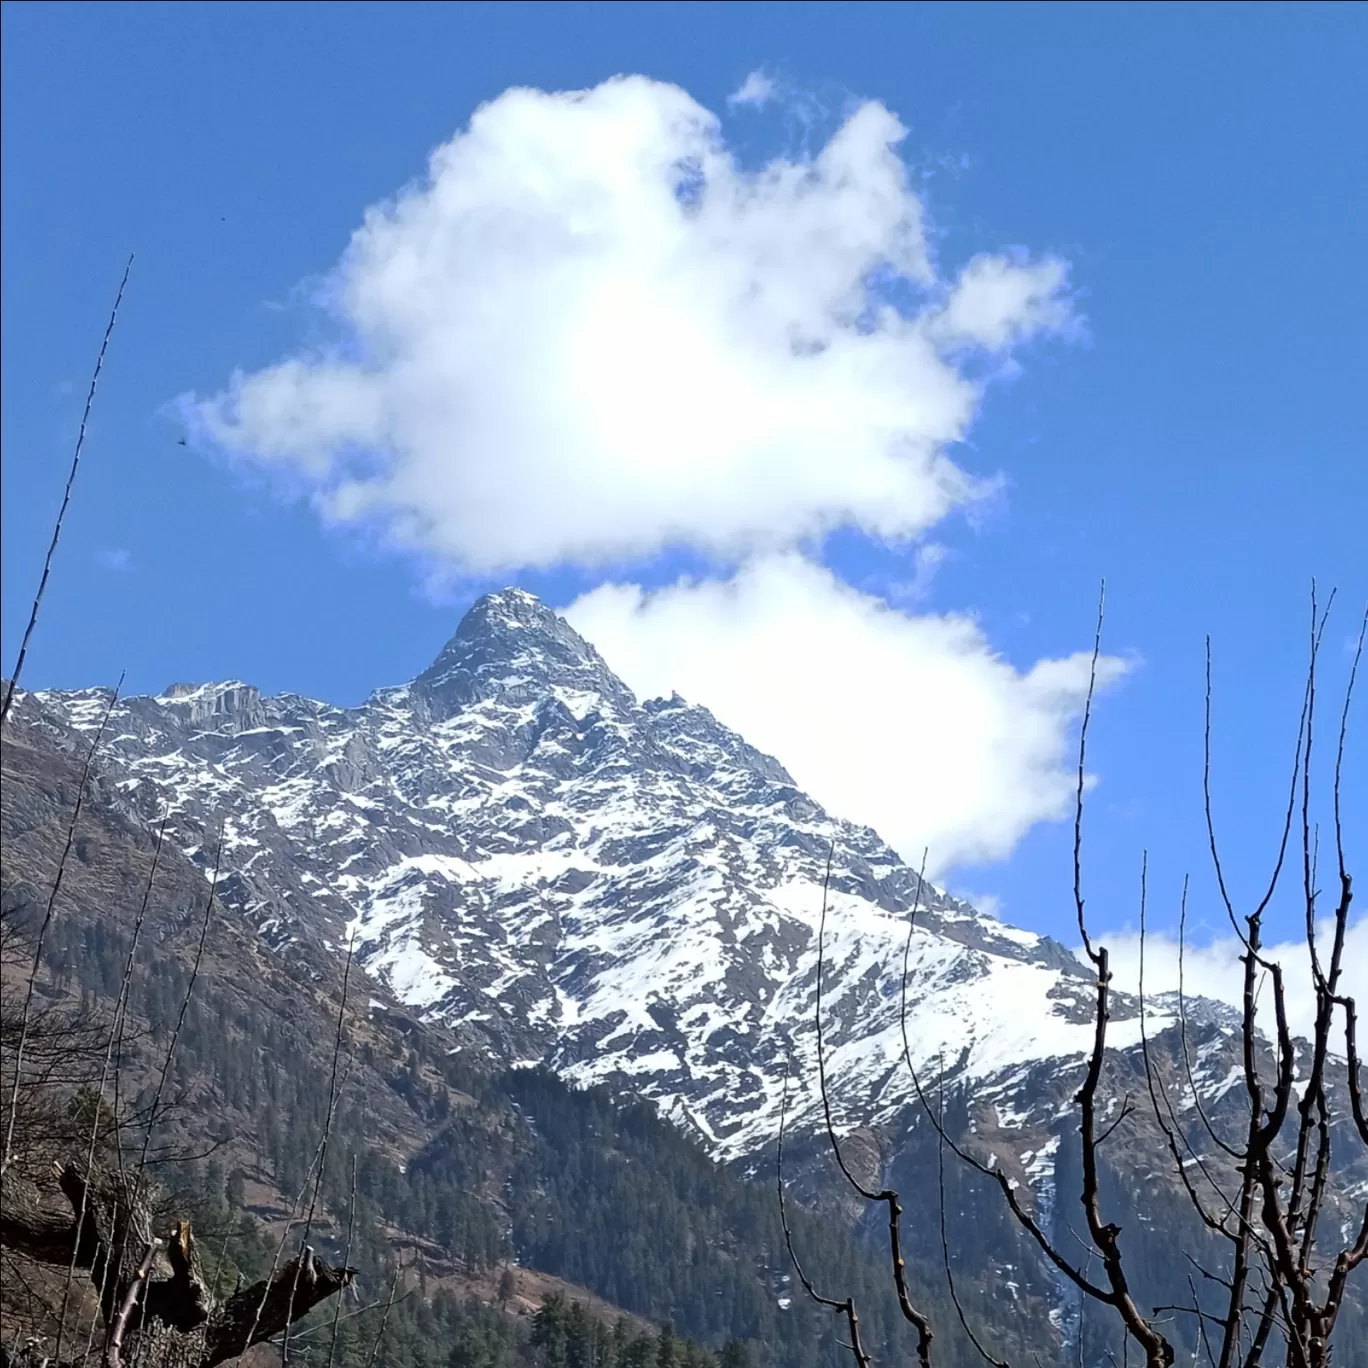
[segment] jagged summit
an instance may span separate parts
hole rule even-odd
[[[432,665],[413,681],[414,692],[426,701],[434,716],[446,718],[477,701],[495,697],[514,705],[530,703],[547,696],[552,689],[597,696],[616,709],[631,709],[636,701],[591,645],[578,635],[565,620],[530,593],[516,587],[481,596],[472,606]]]
[[[463,615],[451,642],[479,639],[499,639],[510,640],[540,637],[555,639],[574,638],[580,650],[587,653],[591,648],[569,628],[568,624],[534,594],[517,587],[508,587],[502,590],[481,595]]]

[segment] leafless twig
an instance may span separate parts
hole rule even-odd
[[[851,1338],[849,1347],[858,1368],[871,1368],[872,1360],[863,1347],[855,1305],[852,1297],[839,1300],[827,1297],[819,1293],[804,1269],[797,1255],[788,1218],[783,1171],[783,1152],[785,1135],[790,1067],[786,1064],[781,1097],[781,1109],[776,1154],[776,1181],[781,1221],[787,1252],[800,1284],[813,1302],[844,1318]]]
[[[109,1328],[103,1356],[104,1368],[122,1368],[122,1349],[130,1318],[139,1299],[146,1287],[158,1242],[154,1240],[148,1244],[143,1258],[126,1291],[117,1315]]]
[[[47,584],[79,466],[89,419],[102,366],[134,259],[129,255],[97,357],[80,423],[62,500],[53,528],[38,586],[21,642],[14,669],[8,684],[0,711],[0,727],[7,720],[19,682]]]
[[[843,1154],[835,1129],[825,1068],[822,1014],[822,998],[824,963],[824,938],[834,846],[833,840],[826,862],[818,934],[818,954],[816,974],[816,1034],[819,1086],[826,1133],[840,1170],[849,1185],[866,1201],[885,1204],[888,1214],[889,1256],[900,1313],[916,1330],[918,1338],[917,1349],[919,1364],[930,1365],[933,1334],[929,1318],[912,1304],[906,1280],[905,1263],[901,1249],[901,1221],[902,1209],[898,1193],[891,1188],[873,1189],[860,1182],[851,1170]],[[915,918],[915,901],[911,917]]]
[[[102,1110],[105,1086],[117,1043],[121,1038],[137,949],[156,874],[168,818],[164,816],[158,829],[148,876],[132,932],[96,1092],[84,1168],[88,1175],[93,1169],[102,1117]],[[64,1324],[76,1271],[79,1242],[75,1242],[64,1285],[58,1321],[58,1355],[60,1351],[61,1328]],[[82,1188],[80,1204],[77,1213],[77,1230],[81,1228],[86,1219],[90,1187],[86,1183]],[[113,1119],[116,1128],[118,1124],[117,1091]],[[116,1144],[122,1145],[116,1134]]]
[[[324,1180],[328,1147],[338,1098],[338,1073],[344,1033],[349,981],[354,955],[357,933],[354,928],[349,941],[338,1008],[327,1106],[322,1136],[320,1142],[316,1174],[302,1241],[306,1244],[311,1232],[321,1188]],[[281,1351],[283,1368],[288,1365],[289,1339],[292,1320],[294,1287],[292,1287],[287,1323],[283,1335]]]
[[[937,1129],[937,1170],[940,1237],[943,1265],[951,1300],[961,1327],[982,1360],[992,1368],[1012,1368],[1009,1363],[992,1355],[978,1337],[968,1320],[956,1287],[950,1256],[946,1217],[945,1175],[944,1156],[945,1149],[944,1104],[944,1069],[942,1065],[939,1080],[939,1125]]]
[[[173,1062],[177,1043],[189,1009],[201,966],[216,894],[223,847],[223,831],[220,827],[198,941],[186,990],[182,997],[176,1022],[166,1049],[146,1126],[138,1164],[139,1174],[145,1169],[154,1125],[167,1078]]]
[[[357,1164],[355,1155],[353,1155],[346,1241],[344,1249],[343,1267],[349,1265],[354,1230],[357,1184]],[[333,1368],[336,1353],[339,1322],[341,1318],[341,1297],[335,1302],[327,1364],[327,1368]]]
[[[368,1361],[367,1368],[374,1368],[384,1336],[390,1312],[394,1304],[397,1289],[402,1271],[402,1265],[396,1256],[394,1272],[381,1320],[371,1351]]]
[[[14,1063],[15,1074],[11,1093],[3,1156],[0,1160],[0,1178],[8,1170],[11,1160],[24,1056],[27,1041],[33,993],[40,968],[45,939],[58,898],[84,803],[93,764],[111,714],[119,696],[124,677],[122,673],[104,711],[86,754],[66,834],[65,843],[48,897],[43,918],[36,937],[32,965],[29,973],[24,996]]]

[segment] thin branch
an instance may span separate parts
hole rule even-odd
[[[85,1162],[85,1174],[92,1174],[102,1116],[104,1090],[117,1042],[121,1037],[138,945],[156,874],[169,814],[164,816],[158,830],[148,876],[130,940],[96,1094]],[[57,1355],[60,1355],[60,1327],[64,1324],[77,1265],[79,1240],[74,1243],[65,1281],[58,1321],[59,1326]],[[88,1183],[83,1185],[76,1223],[78,1231],[85,1222],[90,1188]],[[118,1124],[117,1090],[113,1121]],[[116,1132],[116,1144],[121,1145]]]
[[[824,873],[817,942],[815,1013],[815,1025],[819,1087],[827,1136],[841,1172],[850,1186],[869,1201],[877,1200],[877,1194],[860,1183],[846,1163],[835,1131],[826,1076],[822,1010],[822,1000],[824,973],[824,935],[827,916],[830,880],[834,851],[834,839],[830,844]]]
[[[1275,1323],[1278,1306],[1277,1287],[1267,1285],[1264,1296],[1264,1301],[1254,1335],[1251,1340],[1250,1347],[1242,1363],[1242,1368],[1258,1368],[1262,1361],[1262,1357]]]
[[[350,1322],[375,1310],[391,1304],[396,1306],[405,1304],[419,1293],[416,1288],[393,1297],[392,1304],[390,1298],[380,1299],[361,1305],[341,1316],[339,1322]],[[324,1325],[315,1325],[292,1337],[295,1344],[310,1342],[330,1327]]]
[[[209,927],[220,867],[224,835],[220,829],[202,923],[189,981],[181,1002],[177,1019],[167,1046],[153,1098],[146,1115],[143,1141],[135,1173],[139,1178],[146,1173],[153,1130],[157,1121],[162,1097],[180,1034],[189,1008],[201,965]],[[107,1262],[100,1279],[99,1294],[102,1300],[105,1294],[107,1280],[111,1275],[111,1265]],[[88,1337],[86,1354],[89,1356],[92,1339]]]
[[[1357,1041],[1357,1017],[1355,999],[1345,996],[1339,996],[1334,999],[1345,1013],[1345,1036],[1348,1085],[1352,1115],[1363,1144],[1368,1147],[1368,1112],[1365,1108],[1361,1082],[1361,1071]]]
[[[917,1331],[919,1362],[929,1364],[933,1332],[928,1317],[913,1305],[905,1278],[905,1262],[901,1249],[901,1204],[897,1192],[887,1188],[880,1190],[867,1187],[858,1180],[846,1162],[835,1130],[825,1069],[823,1031],[821,1010],[824,963],[824,934],[828,904],[830,876],[834,847],[834,840],[829,850],[824,880],[821,913],[819,921],[816,999],[816,1029],[819,1085],[826,1132],[841,1172],[850,1186],[867,1201],[884,1203],[888,1211],[890,1260],[900,1312]],[[920,879],[911,915],[914,920],[921,889]]]
[[[1189,1275],[1187,1281],[1193,1301],[1193,1309],[1196,1314],[1200,1341],[1205,1352],[1208,1364],[1215,1368],[1215,1363],[1211,1346],[1206,1327],[1206,1320],[1211,1318],[1201,1311],[1195,1288]]]
[[[1091,1240],[1101,1257],[1111,1291],[1110,1303],[1117,1311],[1129,1335],[1144,1349],[1149,1368],[1166,1368],[1174,1361],[1174,1351],[1165,1338],[1143,1318],[1130,1293],[1119,1245],[1119,1227],[1102,1219],[1100,1208],[1100,1188],[1097,1162],[1096,1097],[1101,1078],[1109,1016],[1111,974],[1107,949],[1099,945],[1093,958],[1097,968],[1097,997],[1094,1043],[1083,1085],[1074,1099],[1079,1107],[1083,1177],[1082,1202]]]
[[[1193,1098],[1194,1106],[1209,1136],[1216,1145],[1232,1158],[1237,1157],[1238,1151],[1218,1134],[1203,1105],[1197,1085],[1191,1059],[1187,1029],[1185,970],[1187,905],[1189,888],[1189,877],[1185,873],[1180,902],[1178,953],[1178,1000],[1181,1049],[1187,1083]]]
[[[28,1038],[33,993],[40,968],[44,945],[75,838],[77,827],[83,807],[93,764],[106,727],[121,690],[124,678],[122,672],[87,751],[62,851],[36,939],[32,964],[28,977],[22,1007],[14,1067],[15,1073],[10,1102],[3,1156],[0,1160],[0,1178],[8,1169],[11,1161],[24,1054]]]
[[[311,1184],[315,1184],[314,1195],[316,1200],[318,1189],[315,1180],[315,1168],[320,1169],[326,1155],[332,1119],[329,1117],[307,1168],[302,1187],[290,1207],[290,1217],[286,1222],[276,1249],[271,1266],[271,1276],[273,1277],[289,1238],[295,1214],[301,1207]],[[266,1298],[270,1291],[269,1285],[256,1312],[258,1319],[265,1310]],[[345,1008],[345,992],[339,1015],[339,1033],[341,1028],[341,1013]],[[311,1202],[308,1222],[312,1222],[314,1208]],[[255,1321],[250,1335],[255,1336],[256,1326]],[[335,1047],[340,1050],[340,1033]],[[330,1108],[334,1096],[330,1092]]]
[[[914,920],[909,922],[908,938],[905,944],[900,1013],[900,1024],[904,1057],[920,1107],[939,1136],[960,1161],[984,1177],[996,1183],[1014,1218],[1031,1237],[1048,1260],[1081,1291],[1102,1302],[1111,1304],[1111,1294],[1090,1280],[1055,1249],[1039,1225],[1021,1204],[1011,1182],[1001,1170],[989,1167],[956,1142],[943,1128],[930,1105],[918,1071],[913,1061],[907,1027],[907,1004],[906,985],[911,942],[915,927]],[[919,874],[918,889],[922,882]]]
[[[982,1360],[992,1368],[1011,1368],[1010,1363],[993,1356],[982,1343],[969,1323],[956,1288],[951,1262],[947,1231],[945,1202],[944,1153],[944,1070],[942,1066],[939,1097],[940,1126],[938,1132],[938,1180],[939,1226],[943,1265],[951,1300],[961,1327]]]
[[[374,1368],[380,1349],[402,1270],[402,1265],[396,1256],[394,1275],[390,1285],[389,1294],[368,1361],[367,1368]]]
[[[1096,965],[1099,961],[1086,928],[1081,870],[1083,802],[1086,785],[1085,763],[1087,735],[1095,689],[1105,610],[1105,580],[1100,586],[1094,642],[1090,665],[1089,681],[1080,728],[1073,840],[1073,889],[1078,928],[1083,945],[1090,960]]]
[[[353,1153],[347,1232],[342,1264],[345,1268],[349,1264],[353,1238],[356,1204],[357,1182],[357,1161]],[[333,1368],[337,1348],[338,1328],[341,1317],[341,1296],[335,1303],[327,1363],[327,1368]]]
[[[1315,897],[1310,815],[1311,797],[1311,760],[1314,725],[1316,670],[1324,629],[1336,594],[1332,591],[1323,613],[1317,621],[1316,589],[1314,579],[1311,588],[1310,656],[1307,675],[1307,725],[1301,767],[1302,799],[1301,807],[1302,825],[1303,877],[1306,931],[1313,981],[1318,987],[1325,984],[1315,940],[1314,917]]]
[[[145,1254],[128,1287],[116,1318],[109,1328],[103,1358],[104,1368],[121,1368],[123,1342],[130,1318],[137,1302],[147,1285],[153,1259],[159,1244],[155,1239],[148,1244]]]
[[[157,830],[152,859],[135,923],[119,1001],[116,1005],[115,1023],[112,1041],[114,1066],[113,1105],[116,1148],[121,1157],[123,1148],[122,1131],[123,1120],[121,1098],[122,1067],[129,993],[131,989],[131,971],[134,957],[153,888],[166,831],[171,815],[171,808],[168,801]]]
[[[1212,664],[1211,641],[1208,635],[1205,645],[1205,679],[1203,747],[1203,799],[1209,851],[1223,904],[1232,927],[1241,944],[1248,950],[1248,939],[1236,915],[1226,882],[1215,831],[1211,793],[1212,685]],[[1277,855],[1267,888],[1259,902],[1254,915],[1261,915],[1271,901],[1281,875],[1296,807],[1296,797],[1304,733],[1308,723],[1308,698],[1305,694],[1297,735],[1296,755]]]
[[[1209,1229],[1228,1236],[1223,1217],[1219,1222],[1209,1214],[1189,1176],[1179,1140],[1220,1199],[1226,1204],[1226,1217],[1232,1207],[1192,1144],[1180,1122],[1151,1052],[1147,1021],[1147,998],[1145,988],[1146,953],[1148,941],[1147,918],[1147,850],[1142,857],[1139,909],[1140,920],[1138,1001],[1141,1051],[1144,1072],[1153,1115],[1170,1152],[1177,1173],[1198,1216]],[[1180,919],[1180,966],[1182,954],[1187,886],[1185,878]],[[1198,1092],[1194,1080],[1191,1084],[1195,1100]],[[1180,1021],[1182,1021],[1181,992],[1180,987]],[[1185,1060],[1187,1048],[1185,1037],[1183,1044]],[[1192,1079],[1190,1064],[1187,1072]]]
[[[1093,944],[1086,926],[1081,872],[1082,822],[1086,781],[1086,739],[1100,653],[1106,586],[1102,586],[1089,687],[1080,732],[1075,811],[1073,889],[1080,936],[1096,972],[1095,1032],[1082,1086],[1074,1099],[1080,1112],[1083,1183],[1081,1197],[1092,1245],[1101,1257],[1109,1286],[1101,1288],[1063,1256],[1017,1198],[1015,1187],[1000,1168],[990,1169],[950,1138],[931,1110],[912,1060],[906,1025],[905,974],[902,1002],[903,1050],[919,1101],[941,1138],[963,1162],[996,1182],[1014,1217],[1050,1262],[1088,1296],[1115,1309],[1128,1335],[1144,1349],[1148,1368],[1166,1368],[1174,1362],[1174,1350],[1163,1335],[1144,1318],[1131,1295],[1122,1260],[1117,1225],[1104,1222],[1100,1213],[1097,1151],[1100,1141],[1096,1129],[1096,1101],[1105,1057],[1111,976],[1107,948]]]
[[[39,583],[21,642],[14,669],[8,684],[0,711],[0,727],[8,717],[21,675],[50,573],[79,466],[89,420],[104,359],[134,259],[130,253],[103,337],[88,391],[62,499],[45,557]]]
[[[788,1219],[783,1172],[783,1150],[786,1122],[790,1065],[786,1062],[782,1093],[776,1155],[776,1183],[781,1221],[787,1252],[800,1283],[809,1297],[817,1304],[845,1318],[851,1338],[849,1346],[858,1368],[871,1368],[872,1360],[863,1347],[859,1329],[859,1321],[852,1297],[840,1301],[819,1294],[797,1256]],[[929,1364],[929,1359],[924,1359],[923,1364]]]
[[[1346,747],[1351,703],[1355,688],[1358,670],[1364,652],[1365,638],[1368,633],[1368,606],[1366,606],[1356,642],[1342,708],[1333,778],[1332,803],[1338,873],[1342,890],[1349,880],[1345,862],[1341,813],[1341,795],[1343,759]]]
[[[1341,816],[1342,765],[1347,739],[1350,708],[1368,629],[1368,609],[1366,609],[1358,634],[1341,716],[1333,783],[1333,810],[1338,872],[1341,889],[1341,911],[1336,918],[1337,939],[1342,940],[1342,927],[1346,925],[1352,886],[1345,864]],[[1332,1000],[1344,1010],[1347,1072],[1352,1114],[1363,1144],[1368,1148],[1368,1116],[1365,1111],[1360,1079],[1360,1066],[1357,1044],[1356,1005],[1352,997],[1336,994]]]
[[[1123,1122],[1134,1113],[1135,1108],[1128,1093],[1123,1099],[1122,1106],[1118,1115],[1098,1136],[1096,1142],[1096,1147],[1100,1149]]]
[[[302,1241],[306,1244],[311,1233],[319,1196],[325,1173],[327,1153],[338,1097],[338,1074],[344,1031],[349,982],[358,931],[354,928],[349,942],[338,1009],[327,1106],[323,1131],[320,1142],[317,1168]],[[283,1368],[288,1364],[289,1338],[293,1309],[294,1287],[292,1287],[281,1351]]]
[[[157,1112],[178,1041],[189,1008],[201,965],[213,908],[219,874],[223,843],[223,832],[221,826],[218,838],[200,932],[189,981],[181,1002],[176,1023],[166,1050],[148,1118],[138,1165],[139,1174],[145,1169],[153,1130],[157,1117]]]

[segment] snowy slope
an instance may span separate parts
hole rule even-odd
[[[116,705],[106,752],[123,787],[148,815],[169,804],[177,838],[204,866],[222,822],[227,895],[273,943],[307,935],[342,947],[354,933],[361,963],[416,1013],[463,1025],[512,1058],[543,1060],[574,1081],[615,1084],[652,1098],[727,1158],[755,1151],[774,1135],[785,1056],[811,1071],[823,874],[831,852],[823,998],[830,1076],[845,1119],[866,1124],[893,1118],[910,1098],[899,1019],[903,958],[907,951],[908,1040],[918,1068],[948,1063],[1010,1118],[1026,1078],[1045,1064],[1075,1061],[1091,1044],[1090,983],[1062,946],[1005,925],[927,887],[907,942],[918,877],[873,831],[838,820],[801,793],[780,764],[680,697],[639,703],[587,642],[529,594],[511,589],[478,601],[431,667],[407,685],[379,690],[358,709],[340,709],[292,695],[265,698],[245,683],[178,686]],[[48,692],[28,700],[78,731],[95,727],[109,695]],[[1133,1007],[1118,1003],[1111,1035],[1120,1048],[1139,1039]],[[799,1113],[812,1120],[811,1090],[799,1095]],[[907,784],[936,784],[935,774],[908,774]]]

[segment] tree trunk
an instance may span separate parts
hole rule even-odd
[[[98,1293],[103,1331],[99,1349],[100,1368],[210,1368],[270,1339],[351,1283],[355,1270],[328,1266],[308,1246],[266,1278],[220,1301],[206,1284],[189,1222],[178,1221],[158,1238],[151,1214],[152,1186],[146,1177],[96,1168],[88,1175],[72,1163],[60,1170],[58,1185],[70,1211],[62,1210],[31,1182],[14,1173],[6,1174],[0,1194],[0,1246],[42,1264],[75,1268],[88,1274]],[[69,1368],[72,1360],[83,1356],[84,1344],[67,1345],[71,1358],[54,1360],[37,1344],[13,1354],[4,1350],[0,1368],[17,1368],[46,1359],[49,1368]]]

